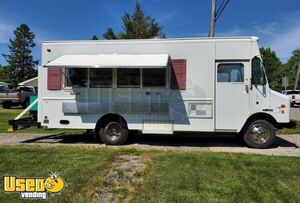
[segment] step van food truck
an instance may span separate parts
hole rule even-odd
[[[96,136],[106,144],[111,145],[123,144],[131,131],[136,130],[140,131],[144,134],[172,134],[176,132],[215,132],[234,133],[241,136],[248,146],[256,148],[268,148],[274,141],[276,129],[290,125],[290,111],[289,98],[270,89],[264,69],[259,49],[257,37],[236,37],[234,38],[206,38],[127,40],[67,41],[58,41],[44,42],[42,46],[42,63],[38,73],[38,123],[49,128],[78,129],[94,130]]]

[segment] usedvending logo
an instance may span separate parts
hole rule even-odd
[[[45,200],[48,198],[48,194],[51,193],[57,193],[61,192],[64,188],[65,184],[64,180],[60,177],[59,177],[57,173],[51,173],[48,178],[26,178],[22,177],[22,178],[14,176],[4,176],[3,181],[4,188],[4,192],[9,193],[20,193],[20,197],[23,199],[41,199]]]

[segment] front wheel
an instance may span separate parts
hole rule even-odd
[[[107,122],[104,126],[99,129],[99,134],[100,138],[105,144],[110,145],[120,145],[124,143],[127,139],[128,135],[128,130],[126,127],[122,126],[122,124],[116,121],[109,121],[111,122]]]
[[[275,129],[273,125],[269,122],[265,120],[256,120],[251,122],[246,126],[243,138],[244,142],[250,147],[253,148],[257,148],[261,149],[266,148],[270,146],[274,143],[276,132],[275,134]]]

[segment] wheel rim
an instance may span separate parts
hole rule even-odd
[[[113,140],[115,140],[122,135],[122,128],[120,124],[116,122],[112,122],[108,124],[107,124],[104,130],[105,135],[110,139]]]
[[[260,144],[267,142],[270,136],[269,130],[268,130],[266,126],[262,125],[260,125],[256,124],[251,127],[251,130],[250,137],[253,142]]]

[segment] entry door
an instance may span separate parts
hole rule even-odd
[[[250,100],[250,85],[250,74],[249,70],[250,62],[234,62],[222,62],[216,63],[216,109],[215,113],[216,117],[215,122],[215,126],[216,130],[234,131],[239,128],[241,124],[246,117],[249,112]]]

